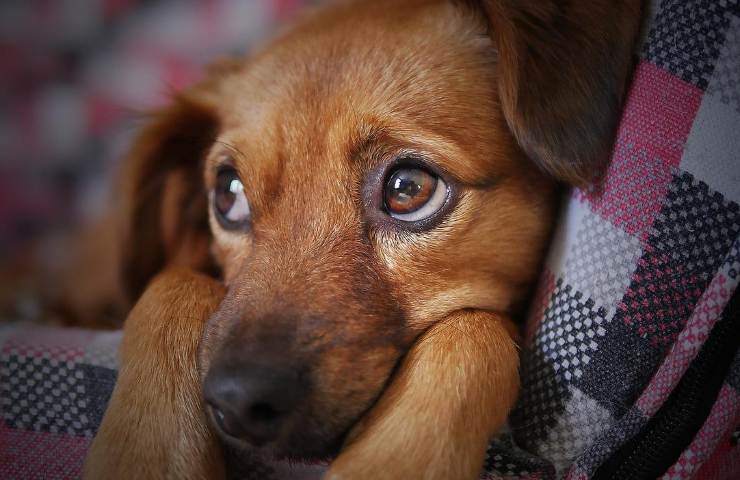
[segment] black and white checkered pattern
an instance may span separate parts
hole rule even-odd
[[[27,356],[11,351],[5,351],[0,356],[0,408],[5,423],[10,427],[22,430],[56,433],[87,437],[92,437],[101,421],[116,378],[115,370],[63,358]]]
[[[574,289],[590,297],[596,304],[605,309],[605,315],[607,319],[611,318],[630,281],[636,265],[636,260],[642,254],[640,240],[616,227],[610,222],[597,215],[586,215],[576,235],[575,242],[567,258],[564,270],[564,278]]]
[[[730,21],[729,12],[737,8],[737,0],[704,0],[688,2],[684,0],[664,0],[661,4],[643,53],[647,60],[667,70],[686,81],[706,90],[724,39],[724,33]]]
[[[538,445],[537,452],[543,457],[551,460],[559,475],[570,465],[572,461],[590,445],[609,427],[611,420],[611,413],[597,402],[576,388],[569,387],[571,395],[563,413],[551,428],[545,441]]]
[[[596,307],[595,302],[578,291],[558,280],[551,299],[535,339],[535,347],[544,354],[555,373],[567,383],[582,376],[584,366],[590,362],[592,353],[598,349],[599,338],[605,336],[606,310],[602,307]]]
[[[553,364],[549,362],[541,351],[531,349],[526,352],[522,361],[522,383],[520,397],[510,417],[513,435],[519,445],[528,449],[533,449],[542,440],[546,438],[548,430],[553,426],[564,409],[569,397],[568,389],[561,382],[555,372]]]
[[[600,341],[598,350],[592,355],[591,360],[583,369],[583,376],[574,381],[573,385],[612,413],[616,419],[626,412],[650,379],[661,357],[646,338],[634,334],[631,328],[626,325],[619,311],[612,320],[607,324],[605,337]]]
[[[484,465],[484,478],[508,478],[512,479],[527,478],[536,471],[536,476],[541,480],[555,480],[556,472],[552,464],[537,456],[518,447],[509,432],[500,435],[492,441],[487,449]]]
[[[0,382],[2,386],[2,409],[5,422],[13,428],[91,437],[96,425],[87,414],[88,400],[85,395],[84,372],[72,361],[60,361],[53,359],[21,357],[10,354],[7,358],[3,358]]]
[[[722,102],[730,105],[740,114],[740,17],[732,17],[730,25],[726,33],[726,37],[725,42],[720,52],[708,90],[709,92],[718,96]]]

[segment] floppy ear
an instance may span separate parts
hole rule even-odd
[[[482,6],[489,20],[491,35],[498,49],[499,65],[499,88],[502,107],[509,126],[524,152],[543,168],[560,180],[573,184],[584,184],[600,171],[607,161],[617,124],[627,77],[632,65],[632,51],[640,20],[640,0],[592,0],[584,1],[552,0],[482,0]]]
[[[123,166],[121,268],[123,286],[132,301],[139,296],[151,277],[168,265],[176,264],[200,271],[211,271],[215,268],[209,253],[210,233],[208,224],[207,197],[204,186],[202,169],[205,154],[214,140],[218,130],[218,118],[206,88],[202,85],[184,94],[178,95],[168,107],[154,115],[135,140],[132,148]]]

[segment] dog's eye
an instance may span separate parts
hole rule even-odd
[[[231,229],[243,227],[250,221],[250,209],[248,201],[245,194],[243,184],[234,168],[228,167],[224,167],[217,172],[216,183],[212,202],[216,217],[224,228]]]
[[[447,185],[442,179],[425,169],[413,167],[403,167],[392,171],[386,181],[383,194],[385,207],[390,216],[403,221],[412,222],[425,219],[438,211],[444,205],[449,191]]]

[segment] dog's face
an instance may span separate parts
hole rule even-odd
[[[552,217],[552,183],[518,152],[495,100],[494,51],[483,24],[470,13],[443,3],[418,7],[409,5],[385,15],[349,15],[323,22],[316,36],[299,30],[287,36],[223,82],[223,96],[231,101],[218,102],[221,128],[205,162],[205,183],[210,199],[209,215],[214,254],[230,290],[221,308],[210,322],[206,348],[212,370],[258,364],[260,368],[292,371],[304,384],[294,411],[276,441],[280,452],[324,453],[379,394],[400,356],[419,333],[454,310],[467,308],[509,311],[528,285],[539,262]]]
[[[159,254],[169,261],[205,265],[209,251],[228,288],[225,300],[209,322],[200,350],[206,395],[215,422],[229,439],[265,446],[278,455],[315,457],[333,453],[355,421],[377,400],[398,361],[420,333],[455,310],[480,309],[509,313],[520,307],[539,266],[554,214],[555,181],[527,158],[520,128],[502,86],[502,56],[489,34],[485,10],[449,1],[409,1],[405,2],[353,2],[307,18],[251,60],[222,67],[163,116],[138,147],[137,157],[166,156],[172,159],[153,168],[140,161],[138,176],[157,180],[159,208],[153,214],[145,201],[138,208],[139,220],[155,216],[159,219]],[[133,194],[145,198],[151,187]]]

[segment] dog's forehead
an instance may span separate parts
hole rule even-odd
[[[491,122],[485,115],[495,116],[494,52],[482,22],[471,12],[444,1],[428,2],[398,2],[391,13],[383,10],[381,2],[353,2],[357,8],[343,7],[304,21],[256,55],[240,73],[230,80],[226,89],[229,100],[223,105],[226,130],[249,129],[263,135],[279,128],[298,139],[328,137],[342,133],[346,140],[352,139],[372,121],[434,131],[457,126],[462,118],[469,122]],[[444,131],[447,136],[456,137],[465,132]],[[279,139],[285,142],[291,140],[290,136]]]
[[[447,1],[398,2],[391,12],[382,3],[357,2],[357,8],[343,7],[304,21],[253,57],[243,69],[228,80],[224,89],[228,102],[222,102],[223,134],[221,139],[244,153],[246,175],[261,183],[260,190],[271,190],[278,174],[283,187],[286,181],[300,182],[303,189],[317,195],[317,187],[334,196],[357,174],[352,155],[376,132],[383,131],[385,139],[397,139],[396,146],[433,153],[439,166],[471,184],[481,184],[497,174],[489,169],[503,168],[511,142],[497,103],[495,87],[495,53],[482,20],[473,12]]]

